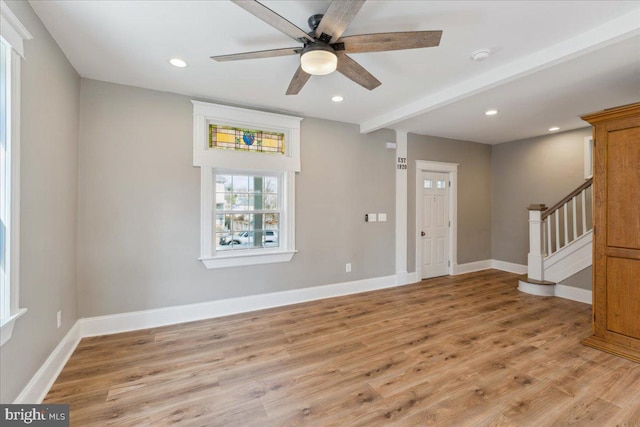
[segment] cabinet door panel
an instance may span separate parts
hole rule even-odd
[[[640,339],[640,260],[610,257],[607,257],[607,307],[606,311],[607,321],[607,330],[634,338]]]
[[[640,249],[640,128],[635,127],[616,131],[608,133],[607,168],[607,245],[617,247],[636,249]]]

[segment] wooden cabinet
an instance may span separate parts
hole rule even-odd
[[[584,340],[583,344],[640,362],[640,102],[581,117],[594,126],[594,215],[593,272],[593,335]]]

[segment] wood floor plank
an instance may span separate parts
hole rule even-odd
[[[411,285],[207,320],[106,336],[83,339],[47,395],[44,403],[70,403],[71,426],[325,426],[554,426],[640,426],[640,364],[580,345],[580,340],[591,333],[591,306],[571,301],[523,294],[516,290],[517,275],[492,269],[453,277],[441,277]]]

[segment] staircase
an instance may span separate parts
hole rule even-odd
[[[530,250],[528,256],[528,275],[519,279],[519,291],[542,296],[564,296],[568,291],[566,286],[560,285],[561,281],[577,273],[592,264],[593,223],[592,218],[592,177],[551,208],[547,208],[544,204],[530,205],[529,210]],[[589,291],[573,288],[578,295],[579,300],[590,300]]]

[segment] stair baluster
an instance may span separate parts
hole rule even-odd
[[[592,178],[590,178],[555,205],[549,209],[543,204],[529,205],[530,248],[528,259],[528,278],[541,281],[545,280],[545,261],[551,256],[566,248],[572,243],[592,229],[593,225],[588,223],[589,217],[586,212],[592,208],[587,203],[587,198],[592,190]],[[581,226],[577,225],[580,220]],[[581,233],[577,234],[580,228]]]

